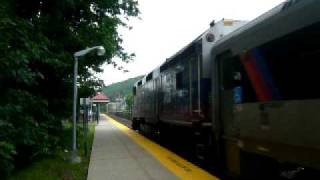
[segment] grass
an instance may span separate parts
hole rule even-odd
[[[70,149],[72,137],[72,128],[71,124],[67,123],[63,125],[65,129],[63,136],[63,147],[68,147],[69,150],[63,149],[57,150],[55,154],[51,156],[41,157],[36,160],[29,166],[19,170],[14,173],[8,180],[68,180],[86,180],[90,158],[91,149],[94,135],[95,123],[90,124],[89,122],[88,141],[88,156],[85,156],[84,149],[84,135],[82,126],[78,125],[77,134],[78,132],[78,155],[81,156],[81,163],[77,164],[73,164],[69,162],[70,154]]]

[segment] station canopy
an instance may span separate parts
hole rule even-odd
[[[90,100],[94,103],[108,103],[109,102],[109,98],[103,93],[101,92],[97,92],[96,95]]]

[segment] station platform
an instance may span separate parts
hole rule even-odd
[[[87,180],[124,180],[128,179],[133,180],[165,180],[186,179],[217,180],[218,178],[205,171],[180,157],[172,152],[148,139],[136,132],[116,121],[110,117],[102,114],[100,123],[96,127],[94,140],[91,154]]]

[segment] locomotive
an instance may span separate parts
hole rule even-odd
[[[177,134],[183,128],[192,134],[195,147],[195,154],[200,159],[205,159],[210,155],[213,161],[224,174],[247,179],[271,179],[275,173],[284,179],[297,178],[300,174],[319,175],[320,165],[320,114],[318,109],[320,105],[320,88],[317,84],[319,75],[317,70],[320,64],[320,1],[314,0],[290,0],[279,5],[250,22],[236,20],[224,19],[216,23],[212,22],[209,29],[194,40],[136,83],[133,88],[134,102],[132,120],[132,128],[151,133],[165,134],[168,128],[175,130]]]

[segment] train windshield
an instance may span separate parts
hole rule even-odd
[[[234,89],[236,95],[235,97],[236,103],[276,101],[287,100],[292,100],[315,99],[320,98],[319,74],[320,60],[320,23],[318,23],[298,31],[292,33],[252,49],[238,56],[233,57],[231,61],[226,61],[229,65],[225,64],[223,72],[224,76],[224,86]]]

